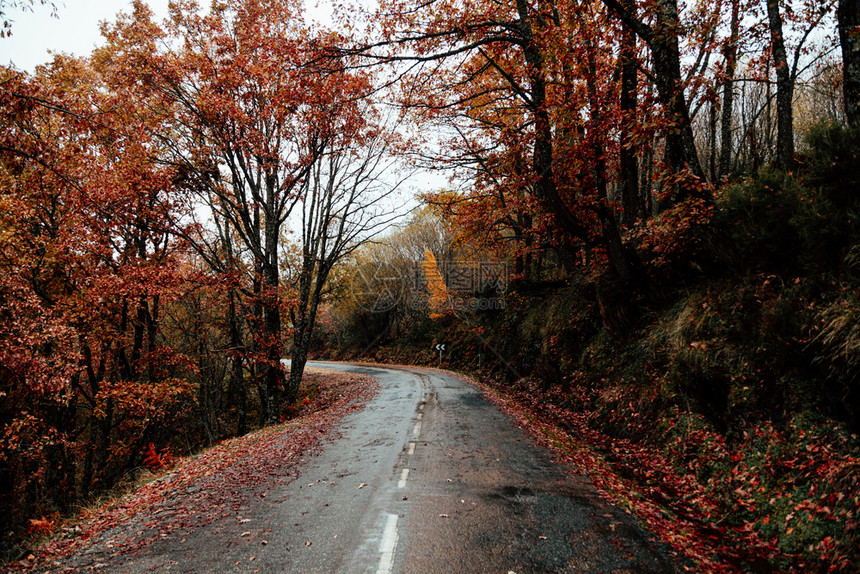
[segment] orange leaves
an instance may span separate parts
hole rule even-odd
[[[98,481],[122,474],[142,432],[154,427],[159,433],[177,422],[193,397],[189,383],[176,377],[185,366],[177,354],[159,347],[159,312],[185,289],[183,273],[169,230],[180,216],[173,197],[174,168],[156,165],[151,157],[163,142],[150,136],[163,126],[144,100],[130,97],[127,89],[111,91],[105,62],[60,57],[31,77],[21,76],[16,82],[0,84],[0,100],[15,100],[21,105],[4,108],[0,125],[0,178],[0,308],[0,383],[3,395],[0,458],[10,461],[9,480],[0,496],[9,501],[8,492],[26,492],[0,520],[0,526],[26,526],[23,519],[49,504],[58,508],[73,503],[75,492],[86,492]],[[88,448],[104,448],[108,453],[81,483],[47,484],[61,475],[74,476],[75,459]],[[100,422],[110,431],[101,438],[79,430]],[[48,526],[42,521],[33,528],[44,531]]]
[[[157,423],[171,416],[172,412],[184,403],[191,404],[193,400],[193,384],[186,379],[174,378],[140,384],[136,381],[119,381],[105,384],[103,391],[96,396],[96,407],[93,414],[101,418],[108,416],[111,410],[130,421],[125,424],[132,425],[137,433],[142,432],[148,425]]]
[[[28,536],[42,536],[49,535],[55,530],[55,521],[47,518],[43,516],[37,519],[29,519],[29,527],[25,534]]]
[[[144,460],[144,465],[151,470],[159,470],[172,467],[175,463],[174,457],[171,453],[169,447],[165,447],[159,452],[156,451],[154,443],[150,442],[147,448]]]
[[[714,214],[713,204],[699,199],[689,199],[676,205],[648,222],[648,226],[637,231],[635,237],[640,243],[640,248],[647,256],[647,263],[655,269],[663,268],[695,257],[703,247],[700,237],[711,221]]]
[[[422,266],[427,284],[427,288],[430,296],[428,304],[434,313],[431,317],[437,318],[443,316],[450,308],[449,302],[450,298],[448,292],[445,282],[438,267],[435,257],[428,248],[425,252],[424,260]]]

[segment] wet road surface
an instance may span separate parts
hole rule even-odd
[[[585,477],[571,475],[474,388],[439,371],[407,368],[382,368],[315,362],[312,366],[368,374],[380,380],[380,391],[363,409],[345,417],[336,436],[326,438],[321,454],[304,459],[293,482],[277,485],[243,511],[242,535],[216,523],[199,529],[180,544],[160,540],[123,564],[104,564],[104,572],[269,572],[374,574],[411,573],[535,573],[600,572],[659,573],[679,571],[666,546],[653,540],[631,517],[604,501]]]

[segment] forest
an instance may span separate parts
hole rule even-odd
[[[331,22],[320,24],[298,0],[176,0],[162,22],[142,0],[102,25],[103,43],[85,58],[61,54],[32,73],[0,66],[0,496],[3,561],[12,560],[100,496],[123,488],[142,468],[158,469],[220,441],[292,419],[309,403],[300,386],[308,358],[432,365],[472,374],[520,418],[544,429],[548,441],[594,473],[592,479],[703,571],[855,571],[860,563],[860,224],[860,2],[852,0],[391,0],[337,4]],[[13,13],[34,2],[0,0],[4,33],[15,33]]]

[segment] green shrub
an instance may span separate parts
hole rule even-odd
[[[841,271],[841,265],[850,249],[860,242],[860,128],[849,129],[833,124],[824,124],[811,129],[806,139],[810,150],[803,159],[802,187],[798,209],[792,220],[792,225],[797,231],[803,245],[802,265],[811,272]]]
[[[727,188],[718,204],[716,222],[727,234],[736,259],[744,268],[768,271],[779,271],[787,269],[794,265],[801,248],[801,237],[792,221],[797,215],[800,203],[799,185],[792,176],[765,168],[753,178],[733,185]]]

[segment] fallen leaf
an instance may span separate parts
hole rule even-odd
[[[244,532],[239,536],[243,537],[246,537],[251,535],[251,532],[247,531],[245,532]]]
[[[311,541],[307,541],[305,544],[306,547],[308,547],[312,545],[312,542]]]
[[[366,483],[361,483],[358,488],[361,489],[367,486]]]
[[[439,516],[444,518],[448,518],[450,516],[447,514],[440,514]]]

